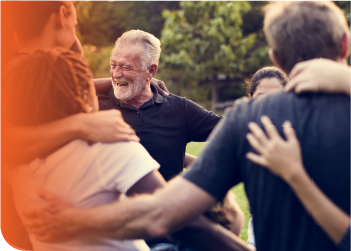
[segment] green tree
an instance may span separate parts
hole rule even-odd
[[[82,43],[92,45],[99,47],[112,45],[118,37],[122,35],[123,32],[133,29],[138,29],[146,31],[160,38],[160,33],[164,24],[164,20],[161,13],[163,9],[169,9],[173,10],[179,8],[179,2],[165,2],[143,1],[139,2],[131,1],[122,2],[94,1],[77,1],[76,6],[78,17],[78,25],[77,29]]]
[[[224,75],[232,77],[244,70],[244,61],[248,51],[254,44],[256,40],[256,33],[251,33],[243,36],[242,28],[243,22],[242,16],[251,9],[251,5],[247,2],[180,2],[181,9],[172,11],[166,10],[162,13],[165,19],[165,24],[161,34],[162,52],[160,67],[160,74],[163,80],[169,80],[178,84],[179,88],[184,87],[195,82],[207,83],[211,85],[211,95],[212,111],[215,111],[215,105],[218,99],[218,77]]]

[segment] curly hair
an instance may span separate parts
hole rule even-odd
[[[9,122],[14,126],[23,126],[36,125],[50,122],[71,115],[83,112],[88,114],[88,95],[93,93],[92,75],[87,65],[79,55],[69,50],[60,48],[38,50],[23,60],[16,68],[13,73],[9,83],[9,92],[5,104],[4,111]]]

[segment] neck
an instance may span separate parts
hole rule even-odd
[[[42,35],[41,37],[35,38],[28,41],[20,48],[19,52],[24,53],[29,53],[29,54],[39,49],[51,48],[55,47],[55,44],[51,42],[46,39],[42,38]]]
[[[150,84],[149,82],[142,91],[137,95],[130,100],[119,100],[123,103],[131,105],[137,108],[137,109],[146,102],[152,99],[154,95],[154,94],[151,89]]]

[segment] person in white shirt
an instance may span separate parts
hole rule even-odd
[[[77,139],[63,146],[58,150],[48,156],[36,159],[27,164],[11,168],[8,173],[10,182],[12,186],[16,208],[18,212],[26,210],[30,207],[43,205],[44,201],[37,195],[37,189],[45,189],[56,193],[65,198],[77,207],[90,207],[123,199],[125,194],[129,194],[137,183],[147,176],[160,176],[155,170],[159,169],[159,165],[138,142],[100,143],[90,145],[85,141]],[[16,82],[10,85],[17,99],[12,98],[6,99],[6,107],[10,111],[5,114],[10,122],[18,126],[37,125],[67,116],[77,112],[93,112],[98,110],[97,98],[94,91],[90,73],[85,63],[72,52],[58,48],[49,50],[40,50],[29,56],[22,61],[18,68],[21,74],[14,74]],[[30,234],[30,239],[34,250],[107,250],[146,251],[150,249],[143,240],[114,240],[106,238],[80,238],[55,244],[40,242]],[[78,94],[68,101],[67,96],[74,94]],[[40,69],[45,70],[45,75]],[[161,185],[164,180],[160,179]],[[48,67],[43,68],[47,63]],[[46,84],[48,88],[44,88]]]

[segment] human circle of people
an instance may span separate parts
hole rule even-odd
[[[169,93],[164,83],[154,78],[158,68],[162,42],[152,34],[139,30],[129,30],[117,39],[110,60],[110,79],[93,79],[75,31],[77,17],[74,2],[13,2],[2,5],[11,13],[16,12],[21,18],[13,21],[13,32],[20,47],[17,54],[4,66],[2,132],[3,151],[2,194],[2,232],[8,243],[17,248],[42,251],[53,250],[203,251],[246,250],[292,251],[311,250],[350,250],[350,69],[346,60],[349,55],[350,30],[343,12],[333,2],[271,2],[264,7],[264,30],[270,46],[269,57],[276,66],[268,66],[258,70],[248,82],[248,97],[236,101],[223,117],[208,111],[190,100]],[[243,227],[244,214],[230,189],[240,182],[244,183],[252,217],[249,222],[247,243],[238,237]],[[208,140],[208,144],[198,158],[185,153],[186,145],[192,141],[202,142]],[[321,19],[324,29],[320,30]]]

